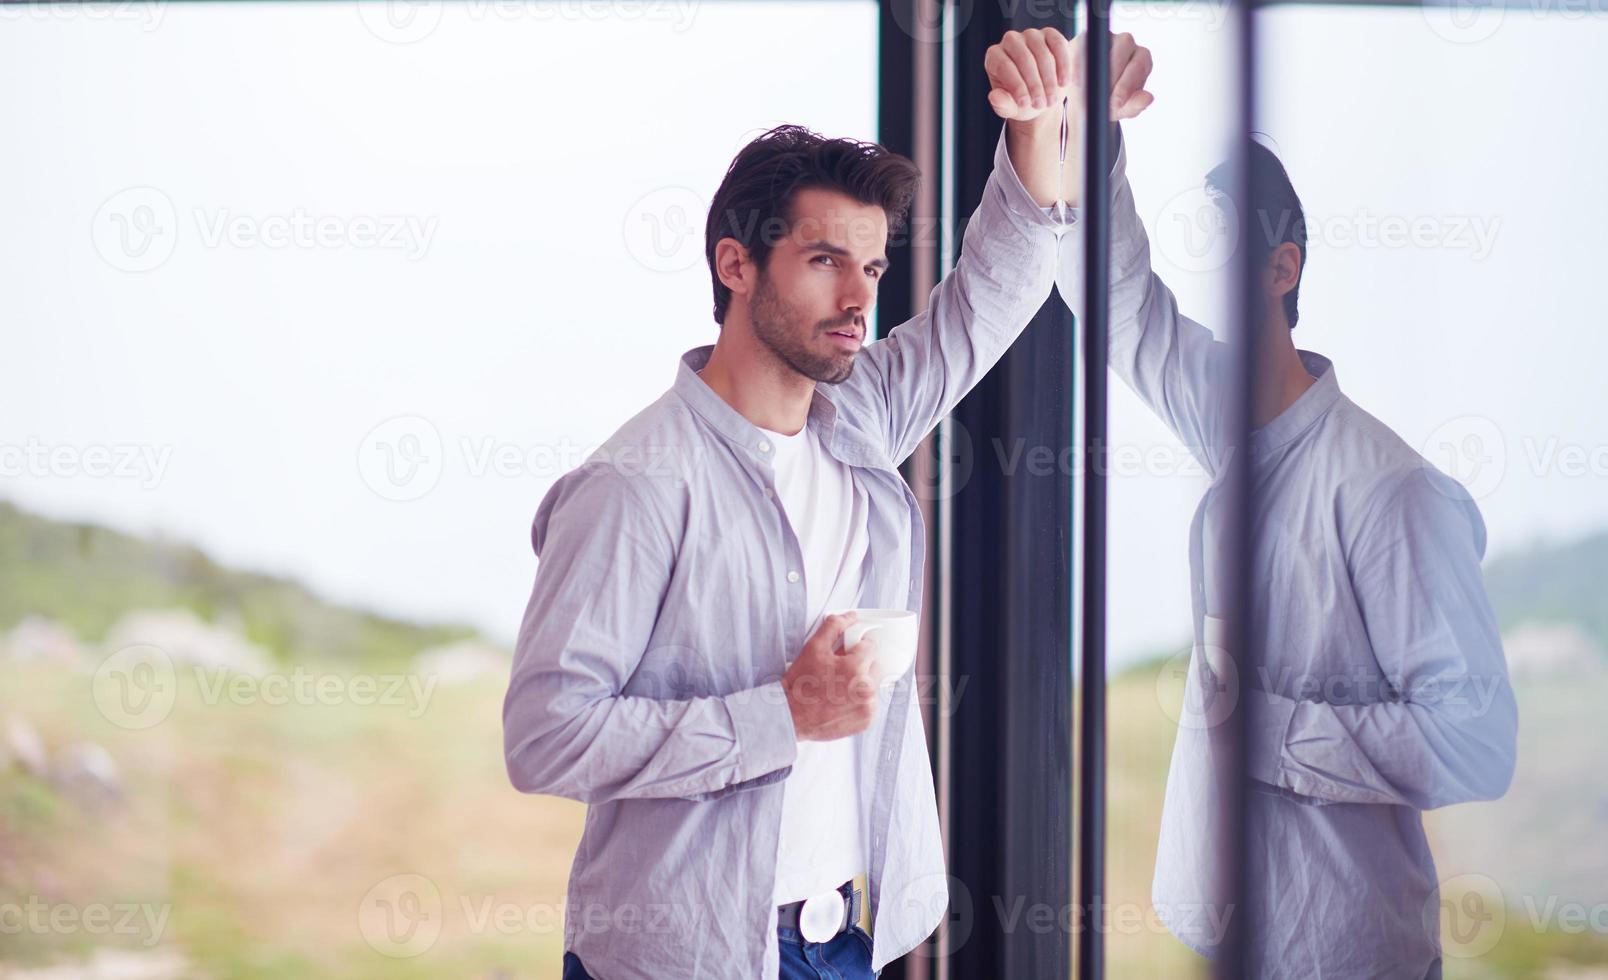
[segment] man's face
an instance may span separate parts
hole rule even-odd
[[[817,382],[835,384],[850,376],[855,356],[865,341],[869,314],[875,302],[879,281],[889,264],[884,253],[888,234],[887,216],[880,206],[864,205],[839,192],[814,188],[795,194],[792,229],[771,251],[766,269],[759,272],[748,310],[755,336],[793,370]]]

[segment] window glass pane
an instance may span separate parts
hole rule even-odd
[[[1426,718],[1421,738],[1438,744],[1419,767],[1384,763],[1420,801],[1440,892],[1427,900],[1427,917],[1437,919],[1446,976],[1529,976],[1608,963],[1606,874],[1593,841],[1606,783],[1589,762],[1608,748],[1591,714],[1608,688],[1608,647],[1594,573],[1608,558],[1608,426],[1597,368],[1605,345],[1589,281],[1599,261],[1608,196],[1596,174],[1608,145],[1598,120],[1608,108],[1599,68],[1604,14],[1580,7],[1436,8],[1281,5],[1260,14],[1260,130],[1299,194],[1309,238],[1293,345],[1331,359],[1343,394],[1465,488],[1484,524],[1482,577],[1519,710],[1514,781],[1498,801],[1477,801],[1480,785],[1451,788],[1452,768],[1430,765],[1496,729],[1498,677],[1481,670],[1459,682],[1469,702],[1455,723]],[[1112,385],[1112,447],[1141,461],[1129,472],[1114,459],[1111,499],[1111,894],[1116,903],[1137,903],[1149,925],[1109,937],[1114,975],[1205,966],[1153,922],[1151,887],[1192,631],[1187,529],[1206,482],[1197,472],[1161,471],[1159,460],[1189,459],[1182,441],[1124,385]],[[1128,174],[1155,270],[1177,297],[1179,310],[1223,336],[1232,267],[1212,253],[1201,179],[1225,155],[1233,29],[1227,8],[1183,3],[1118,5],[1113,21],[1155,52],[1154,107],[1128,125]],[[1308,692],[1363,727],[1345,670],[1289,663],[1298,637],[1264,652],[1268,676],[1241,689],[1243,697],[1304,669],[1329,686]],[[1394,554],[1396,586],[1422,616],[1446,618],[1446,633],[1461,635],[1474,611],[1440,599]],[[1263,566],[1254,582],[1276,604],[1331,602],[1317,629],[1330,630],[1341,599],[1301,592]],[[1306,554],[1335,545],[1294,521],[1261,528],[1274,546]],[[1377,612],[1372,646],[1385,673],[1393,642]],[[1475,751],[1461,756],[1479,776],[1504,770],[1499,747],[1482,766]],[[1310,870],[1335,864],[1334,855],[1313,855]],[[1314,511],[1340,506],[1328,498],[1311,500]]]

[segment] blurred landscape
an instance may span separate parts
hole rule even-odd
[[[91,525],[47,520],[0,502],[0,909],[0,978],[557,977],[562,949],[564,887],[585,808],[565,800],[521,795],[508,786],[502,758],[501,709],[510,655],[463,626],[415,624],[327,603],[294,582],[224,568],[184,543],[146,540]],[[1608,533],[1497,557],[1485,567],[1521,709],[1520,762],[1514,785],[1503,801],[1446,808],[1426,815],[1450,912],[1471,917],[1447,941],[1446,977],[1608,978],[1608,768],[1608,726],[1602,719],[1608,694]],[[1111,694],[1111,900],[1146,908],[1179,686],[1164,666],[1171,649],[1113,679]],[[1111,932],[1108,944],[1112,976],[1188,976],[1204,963],[1162,931]]]

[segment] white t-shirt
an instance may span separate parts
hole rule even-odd
[[[830,456],[808,424],[793,436],[764,429],[772,444],[777,493],[803,553],[809,625],[805,635],[812,635],[827,613],[855,607],[859,600],[868,550],[868,497],[854,485],[850,468]],[[775,894],[777,904],[800,900],[833,888],[866,869],[858,779],[858,740],[852,736],[829,741],[800,741],[793,769],[785,781]]]

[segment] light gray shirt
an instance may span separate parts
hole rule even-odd
[[[1184,943],[1210,957],[1223,937],[1229,911],[1221,852],[1225,722],[1236,704],[1249,711],[1252,975],[1274,977],[1423,977],[1440,954],[1438,883],[1419,811],[1505,794],[1515,763],[1517,709],[1480,568],[1487,538],[1481,515],[1466,490],[1343,394],[1332,362],[1308,350],[1297,354],[1316,381],[1288,408],[1250,436],[1250,469],[1256,482],[1260,544],[1253,557],[1252,622],[1264,659],[1254,678],[1214,670],[1207,618],[1226,616],[1214,554],[1229,468],[1223,396],[1236,352],[1179,311],[1173,294],[1151,269],[1147,240],[1125,173],[1125,147],[1119,138],[1113,185],[1110,368],[1175,432],[1212,479],[1192,522],[1190,551],[1195,637],[1167,786],[1152,898],[1159,916]],[[1082,309],[1082,236],[1069,233],[1061,246],[1057,287],[1076,315]]]
[[[564,941],[594,975],[611,980],[777,977],[779,968],[776,906],[772,902],[783,791],[798,745],[779,678],[808,637],[802,550],[776,493],[768,439],[696,376],[713,348],[705,345],[683,354],[672,387],[613,434],[582,466],[559,479],[539,504],[531,534],[539,565],[519,636],[504,708],[505,764],[516,789],[577,799],[589,805],[568,885]],[[847,381],[816,387],[807,422],[869,497],[870,562],[858,606],[920,609],[924,540],[917,499],[895,468],[1001,357],[1045,301],[1055,275],[1058,222],[1035,203],[1009,162],[1002,125],[991,173],[964,234],[957,265],[931,292],[926,310],[863,348]],[[856,737],[873,927],[873,967],[878,970],[931,935],[946,912],[948,894],[930,764],[911,671],[885,690],[873,725]]]

